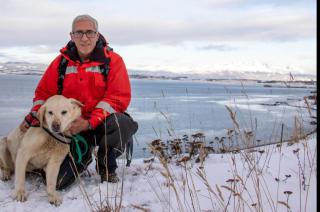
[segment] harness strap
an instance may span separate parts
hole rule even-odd
[[[107,81],[107,77],[110,70],[110,65],[109,67],[110,62],[110,58],[107,58],[107,62],[99,66],[101,73],[104,77],[104,80]]]
[[[59,69],[58,71],[59,73],[57,85],[58,85],[58,90],[57,94],[61,95],[62,93],[63,87],[63,83],[65,75],[66,70],[68,63],[68,61],[65,57],[61,56],[62,57],[59,65]]]
[[[48,129],[44,127],[42,127],[48,134],[60,142],[66,144],[70,144],[73,138],[73,137],[68,136],[64,135],[61,133],[53,133]]]

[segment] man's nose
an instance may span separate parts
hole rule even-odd
[[[86,34],[85,32],[81,38],[81,40],[84,40],[85,41],[89,39]]]

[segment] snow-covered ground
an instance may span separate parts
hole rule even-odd
[[[157,159],[152,162],[145,162],[146,159],[134,159],[130,167],[125,167],[125,159],[119,159],[119,166],[117,172],[121,179],[119,184],[99,183],[99,176],[95,174],[94,163],[88,168],[91,176],[87,173],[81,177],[81,183],[76,183],[67,190],[60,192],[64,202],[58,207],[49,204],[45,190],[40,178],[28,176],[26,184],[26,190],[28,194],[28,200],[23,203],[14,201],[11,197],[14,181],[0,182],[0,211],[33,211],[85,211],[96,210],[108,204],[113,210],[121,204],[121,211],[308,211],[316,211],[317,205],[316,197],[317,177],[316,171],[317,167],[316,156],[317,152],[316,133],[308,138],[292,145],[285,143],[281,146],[277,145],[271,145],[245,151],[235,154],[211,154],[205,159],[203,168],[193,159],[184,165],[176,165],[177,158],[173,158],[165,170],[166,165],[161,164]]]

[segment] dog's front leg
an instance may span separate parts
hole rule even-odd
[[[56,190],[57,179],[61,163],[62,162],[58,162],[63,160],[64,159],[57,160],[57,158],[51,158],[48,163],[45,170],[46,170],[46,176],[47,188],[48,198],[50,203],[56,205],[54,206],[59,206],[62,202],[62,200],[57,191]]]
[[[26,169],[29,159],[30,161],[31,154],[27,152],[27,150],[23,148],[20,148],[18,151],[16,160],[15,173],[15,190],[13,196],[13,198],[17,200],[23,202],[27,200],[24,186],[25,183]]]

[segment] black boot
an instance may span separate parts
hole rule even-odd
[[[112,172],[114,173],[110,173],[106,174],[106,173],[100,175],[101,177],[101,183],[105,182],[106,181],[111,183],[115,183],[119,182],[120,179],[119,178],[116,173],[117,172]]]

